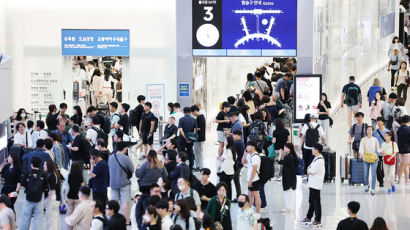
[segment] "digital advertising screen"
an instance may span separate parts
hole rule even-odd
[[[318,105],[321,99],[321,93],[322,89],[321,84],[322,75],[295,75],[293,85],[294,83],[294,123],[303,123],[304,117],[307,113],[311,114],[312,112],[317,111]]]
[[[192,30],[193,40],[193,56],[297,56],[297,0],[193,0],[193,26]]]
[[[394,33],[395,25],[395,13],[391,13],[381,17],[380,32],[381,33],[380,36],[382,38],[386,37],[391,34]]]

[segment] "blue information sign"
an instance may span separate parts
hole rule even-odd
[[[180,84],[179,85],[179,93],[180,97],[189,97],[189,89],[190,91],[189,84],[187,83],[182,83]]]
[[[129,30],[96,30],[74,29],[62,29],[62,55],[71,56],[129,56],[130,50],[129,34]]]

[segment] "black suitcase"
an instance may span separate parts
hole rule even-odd
[[[350,182],[351,185],[360,184],[364,184],[364,164],[363,160],[359,158],[360,159],[350,159],[350,171],[351,175]]]
[[[330,182],[334,180],[336,175],[336,152],[332,150],[328,149],[330,150],[324,150],[322,154],[325,161],[325,176],[324,180],[328,182]]]
[[[74,101],[78,101],[79,97],[79,82],[73,82],[73,99]]]
[[[106,104],[100,103],[97,105],[97,109],[98,113],[102,114],[104,116],[108,116],[109,114],[109,106]]]

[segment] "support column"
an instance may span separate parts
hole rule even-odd
[[[314,40],[314,0],[304,0],[297,2],[298,6],[297,19],[297,72],[303,74],[313,74]]]

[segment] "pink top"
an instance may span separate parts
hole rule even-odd
[[[375,101],[372,101],[371,108],[370,116],[372,120],[373,119],[375,120],[378,118],[376,117],[382,116],[384,115],[381,115],[382,108],[383,110],[384,101],[380,100],[377,103],[377,105],[374,104]]]

